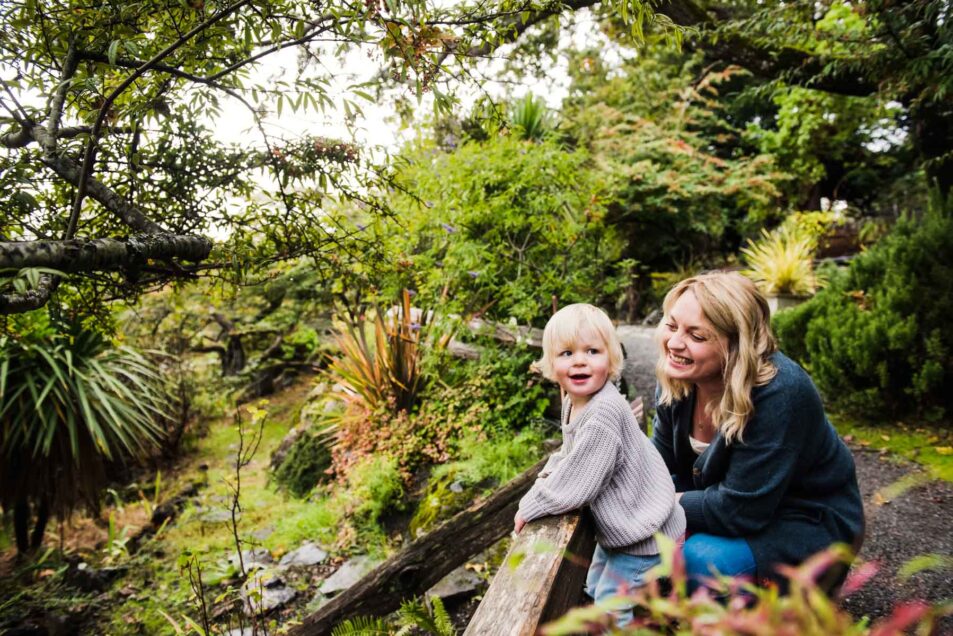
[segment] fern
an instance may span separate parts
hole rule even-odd
[[[431,598],[429,606],[420,599],[412,599],[403,603],[398,613],[401,629],[397,635],[409,634],[413,627],[424,631],[433,636],[456,636],[456,631],[441,599],[435,596]]]
[[[383,618],[362,616],[343,621],[332,629],[332,636],[389,636],[392,632],[390,626]]]

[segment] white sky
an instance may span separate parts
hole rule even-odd
[[[550,108],[558,109],[568,90],[567,59],[561,55],[556,65],[548,69],[546,76],[538,78],[533,82],[515,86],[489,81],[480,86],[462,86],[458,91],[461,112],[467,112],[479,94],[485,92],[498,99],[509,97],[519,98],[529,91],[545,99]],[[391,104],[385,99],[382,104],[369,103],[359,98],[352,98],[363,108],[364,116],[355,120],[353,141],[363,147],[385,149],[391,153],[416,133],[413,129],[403,129]],[[352,138],[337,98],[338,111],[325,113],[318,112],[294,113],[285,107],[281,116],[271,110],[264,119],[264,126],[268,134],[280,138],[290,138],[304,133],[347,140]],[[330,56],[323,70],[336,79],[328,93],[332,98],[346,94],[349,86],[370,80],[380,68],[380,56],[365,50],[352,52],[342,63]],[[261,144],[261,138],[247,109],[232,99],[226,103],[222,116],[214,125],[221,141]],[[264,84],[297,72],[297,51],[288,48],[265,59],[249,82]],[[576,15],[577,27],[571,32],[563,35],[560,47],[584,48],[596,41],[604,50],[617,49],[598,31],[587,10]],[[503,65],[499,59],[483,64],[475,76],[493,77]],[[416,109],[419,124],[432,112],[432,98],[426,94]]]

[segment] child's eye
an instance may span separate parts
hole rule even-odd
[[[586,352],[590,355],[596,355],[600,353],[600,350],[596,348],[589,348]]]
[[[572,355],[572,352],[569,350],[564,350],[560,352],[559,352],[558,356],[563,357],[567,357]]]

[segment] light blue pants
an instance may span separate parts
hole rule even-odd
[[[704,579],[719,574],[728,576],[753,578],[757,572],[754,556],[746,540],[742,538],[732,538],[702,533],[691,534],[684,544],[684,554],[689,593],[693,593],[698,587],[704,585]]]
[[[599,605],[611,597],[630,594],[645,583],[644,577],[647,571],[660,563],[660,555],[640,556],[605,550],[597,544],[587,576],[586,591]],[[625,626],[633,620],[632,604],[612,602],[612,610],[618,626]]]

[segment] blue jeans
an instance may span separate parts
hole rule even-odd
[[[690,535],[683,546],[689,593],[693,593],[698,587],[704,585],[704,579],[718,574],[732,576],[754,578],[756,571],[756,565],[754,556],[746,540],[742,538],[732,538],[702,533]]]
[[[592,597],[597,604],[605,603],[611,597],[628,595],[645,584],[644,577],[647,571],[661,562],[659,555],[640,556],[605,550],[597,544],[587,576],[586,587],[587,594]],[[613,601],[610,605],[618,626],[624,626],[633,620],[632,604],[620,599],[620,602]]]

